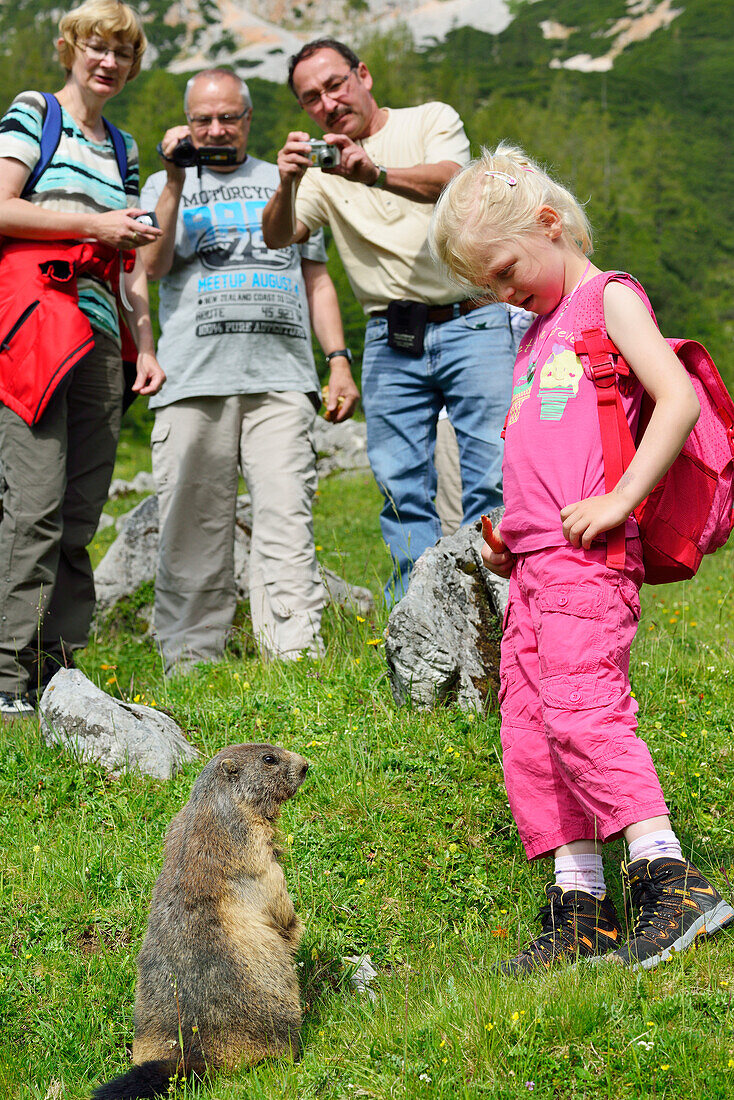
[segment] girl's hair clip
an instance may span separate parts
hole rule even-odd
[[[483,175],[504,180],[510,187],[516,186],[518,182],[516,178],[503,171],[486,170]]]

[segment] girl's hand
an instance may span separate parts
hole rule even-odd
[[[506,579],[510,577],[513,568],[515,564],[515,555],[510,551],[506,549],[503,553],[499,554],[485,545],[482,548],[482,560],[487,569],[496,575]]]
[[[486,568],[497,575],[506,578],[510,577],[515,561],[515,555],[509,551],[498,530],[494,532],[490,518],[483,514],[482,523],[483,536],[485,543],[482,547],[482,560]]]
[[[611,493],[599,496],[594,496],[566,506],[560,512],[564,537],[575,547],[589,549],[595,538],[625,522],[633,510],[628,499],[616,490]]]
[[[166,375],[160,366],[153,352],[147,351],[138,353],[136,379],[131,388],[136,393],[143,395],[152,395],[158,392],[166,379]]]
[[[130,208],[123,210],[113,210],[93,216],[91,236],[102,243],[121,250],[139,247],[154,240],[163,234],[159,228],[137,222],[134,216],[146,212],[141,208]]]
[[[498,528],[497,533],[493,529],[492,521],[488,516],[483,514],[481,518],[483,539],[496,553],[501,554],[506,550],[506,545],[502,539]]]

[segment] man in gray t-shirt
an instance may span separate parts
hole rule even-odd
[[[166,169],[152,176],[143,187],[142,205],[155,212],[164,235],[141,251],[149,277],[160,280],[161,337],[157,353],[168,379],[151,404],[157,414],[151,439],[160,515],[160,547],[156,579],[155,624],[167,671],[220,656],[235,613],[234,533],[238,475],[242,471],[252,497],[252,533],[249,566],[249,589],[254,635],[263,655],[287,658],[321,654],[320,622],[324,596],[314,552],[311,505],[317,483],[312,435],[319,385],[311,348],[311,323],[330,364],[327,417],[341,421],[352,414],[359,394],[352,379],[335,290],[326,270],[323,239],[317,235],[305,245],[269,250],[262,241],[261,212],[278,185],[278,168],[246,155],[252,108],[248,88],[234,73],[216,68],[198,74],[188,83],[184,104],[188,125],[167,130],[160,146]],[[183,169],[171,158],[184,138],[197,150],[217,148],[214,161]]]

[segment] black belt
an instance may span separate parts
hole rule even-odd
[[[446,305],[429,306],[427,318],[428,323],[435,323],[439,324],[454,318],[456,305],[458,308],[458,315],[463,316],[490,303],[486,300],[466,299],[458,303]],[[387,316],[387,310],[372,311],[369,318],[381,318]]]

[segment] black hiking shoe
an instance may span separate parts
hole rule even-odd
[[[524,947],[518,955],[499,964],[499,972],[507,975],[520,976],[545,969],[562,962],[576,962],[579,958],[603,955],[618,948],[623,933],[611,898],[606,894],[602,900],[583,890],[563,890],[559,885],[548,885],[545,892],[549,902],[540,911],[539,916],[543,931],[541,935]]]
[[[685,951],[699,940],[714,934],[734,919],[734,910],[690,862],[663,856],[653,860],[641,859],[622,867],[623,875],[630,890],[633,907],[640,911],[629,941],[613,957],[613,961],[620,962],[635,969],[655,967],[676,952]]]
[[[0,691],[0,718],[6,722],[32,717],[35,712],[34,706],[29,701],[27,695],[19,696],[9,692]]]

